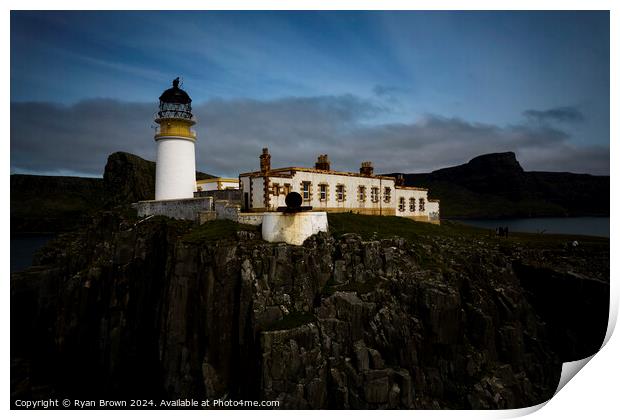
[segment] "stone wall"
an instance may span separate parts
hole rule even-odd
[[[238,216],[238,223],[251,225],[255,225],[256,226],[262,224],[263,220],[264,213],[239,213]]]
[[[215,213],[217,219],[228,219],[243,224],[256,225],[254,226],[260,225],[263,221],[263,213],[241,213],[241,206],[234,202],[232,203],[226,200],[217,200],[214,205]]]
[[[242,203],[242,194],[241,190],[238,189],[234,190],[220,190],[202,191],[198,191],[194,193],[194,197],[213,197],[214,201],[221,200],[226,200],[240,204]]]
[[[217,213],[214,211],[200,211],[198,215],[198,220],[199,224],[202,224],[207,222],[212,221],[217,219]]]
[[[166,216],[171,218],[198,221],[199,212],[204,211],[211,211],[213,199],[210,197],[201,197],[199,198],[193,198],[173,200],[159,200],[141,201],[132,205],[137,211],[139,217],[158,215]]]
[[[240,211],[240,205],[232,203],[226,200],[216,200],[214,204],[214,208],[218,219],[226,219],[231,220],[236,222],[238,219],[238,215]]]

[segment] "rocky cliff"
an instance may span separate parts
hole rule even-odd
[[[11,318],[12,398],[186,398],[279,399],[283,408],[516,408],[540,403],[553,396],[559,377],[562,361],[583,358],[599,349],[607,322],[609,242],[583,238],[580,248],[566,247],[564,239],[540,241],[539,237],[524,235],[500,241],[476,230],[454,226],[430,226],[396,218],[330,214],[331,233],[312,236],[301,246],[265,243],[255,228],[217,220],[200,227],[159,217],[140,222],[129,214],[107,212],[99,214],[84,231],[66,235],[38,255],[38,266],[11,276]],[[344,233],[356,223],[378,228],[376,233]],[[390,229],[397,230],[406,238],[389,236]],[[560,311],[574,313],[568,319]]]
[[[155,196],[155,170],[156,166],[155,162],[149,161],[135,155],[124,152],[116,152],[108,156],[103,178],[107,202],[114,204],[123,204],[146,200],[153,200]],[[213,178],[213,175],[208,174],[196,171],[196,179],[199,180]]]
[[[442,217],[455,218],[480,218],[566,216],[609,216],[609,194],[610,180],[609,176],[598,176],[560,172],[525,172],[512,151],[478,156],[463,165],[437,170],[431,173],[404,174],[405,184],[429,188],[431,197],[440,199]]]

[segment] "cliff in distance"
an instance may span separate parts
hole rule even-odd
[[[609,241],[602,238],[580,238],[580,247],[567,246],[565,236],[519,234],[506,238],[491,237],[484,231],[452,224],[436,226],[393,217],[329,214],[330,233],[314,235],[301,246],[263,242],[256,228],[218,220],[199,226],[158,216],[141,222],[130,211],[100,211],[84,229],[64,235],[37,255],[37,266],[11,277],[11,398],[143,398],[147,399],[214,398],[281,401],[281,408],[516,408],[537,404],[551,398],[558,382],[562,362],[590,356],[601,346],[607,323],[609,291]]]
[[[11,233],[38,232],[63,232],[76,229],[98,210],[112,207],[116,205],[155,199],[155,163],[126,152],[117,152],[109,155],[105,168],[103,179],[95,178],[25,175],[15,174],[11,175],[10,187],[11,199]],[[196,171],[196,179],[214,178],[212,175]]]
[[[437,170],[430,173],[404,174],[405,185],[425,187],[430,190],[430,197],[441,199],[441,216],[447,218],[480,218],[570,216],[609,216],[610,202],[610,176],[598,176],[560,172],[525,172],[512,151],[478,156],[463,165]]]
[[[406,185],[426,187],[430,189],[430,197],[441,199],[441,218],[484,218],[558,216],[609,216],[609,177],[555,172],[524,172],[512,151],[480,156],[463,165],[442,169],[426,174],[404,174]],[[98,209],[154,198],[155,182],[155,163],[125,152],[117,152],[110,155],[106,164],[103,179],[89,178],[21,175],[11,175],[11,229],[13,233],[28,232],[52,232],[67,231],[77,227]],[[213,178],[211,174],[196,172],[197,179]]]
[[[32,232],[57,232],[71,230],[83,223],[87,222],[92,214],[103,206],[105,201],[104,187],[102,179],[59,176],[16,175],[10,175],[10,217],[11,233]]]

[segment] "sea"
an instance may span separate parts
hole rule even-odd
[[[57,236],[53,234],[24,234],[22,235],[12,236],[10,240],[10,267],[11,273],[24,270],[32,265],[35,252],[42,248],[42,247]]]
[[[459,222],[470,225],[494,230],[498,227],[508,227],[509,232],[519,232],[551,234],[583,235],[605,237],[609,238],[610,234],[610,221],[609,217],[575,217],[555,218],[551,217],[549,218],[526,218],[504,219],[475,219],[459,220]]]

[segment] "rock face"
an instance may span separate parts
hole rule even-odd
[[[442,217],[485,218],[554,216],[609,216],[609,192],[610,180],[609,176],[598,176],[560,172],[525,172],[512,152],[484,154],[474,158],[465,164],[420,174],[404,174],[406,185],[429,188],[431,196],[441,200]]]
[[[146,200],[153,200],[155,196],[155,174],[156,166],[155,162],[149,161],[132,154],[124,152],[115,152],[109,156],[105,167],[104,176],[104,185],[107,199],[109,203],[116,204],[120,204],[129,203]],[[212,178],[215,176],[196,171],[196,180]]]
[[[483,247],[471,238],[421,238],[417,244],[398,238],[365,241],[353,233],[336,238],[321,232],[299,246],[265,243],[256,231],[237,231],[232,237],[212,241],[193,233],[191,224],[158,217],[140,223],[113,212],[101,213],[87,230],[60,238],[61,242],[39,255],[39,266],[12,276],[11,319],[12,398],[34,397],[93,398],[216,398],[280,400],[283,408],[515,408],[537,404],[551,397],[557,385],[562,360],[545,320],[531,305],[509,257],[499,248]],[[210,231],[222,227],[214,221]]]
[[[105,167],[104,176],[104,184],[106,193],[108,200],[114,203],[130,203],[145,200],[150,200],[155,198],[155,163],[125,152],[115,152],[109,156]]]

